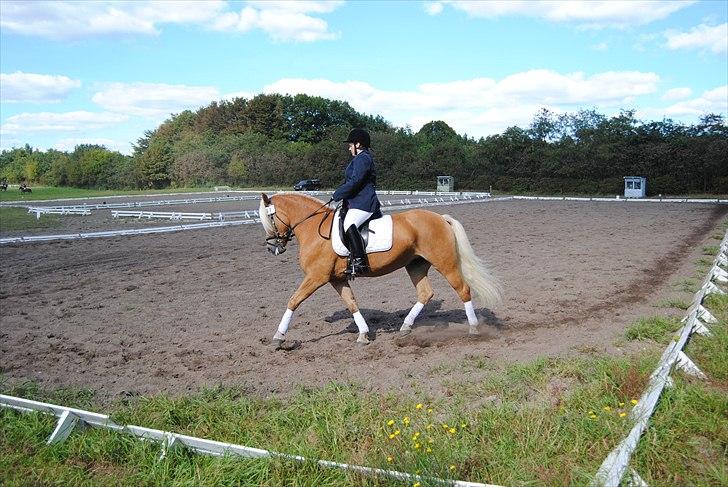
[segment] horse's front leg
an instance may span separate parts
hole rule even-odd
[[[296,291],[291,297],[288,303],[286,312],[284,314],[278,327],[278,329],[273,338],[273,343],[276,347],[280,347],[285,339],[285,335],[289,327],[294,312],[301,303],[327,282],[327,280],[323,280],[306,275]]]
[[[348,281],[344,280],[340,281],[333,281],[331,283],[346,305],[348,309],[352,314],[359,331],[359,335],[356,342],[359,345],[365,345],[370,343],[367,334],[369,330],[367,323],[359,310],[354,296]]]

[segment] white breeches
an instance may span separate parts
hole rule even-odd
[[[355,224],[359,228],[364,222],[370,218],[373,214],[372,212],[368,212],[358,209],[353,208],[349,208],[345,216],[344,221],[344,233],[351,225]]]

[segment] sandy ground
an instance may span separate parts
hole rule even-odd
[[[258,396],[287,395],[300,386],[315,387],[334,381],[352,381],[370,390],[412,392],[446,397],[459,384],[477,381],[488,371],[459,365],[469,359],[489,362],[526,361],[539,357],[604,351],[617,354],[633,351],[640,344],[615,345],[627,326],[641,316],[684,312],[654,306],[669,296],[691,300],[675,283],[695,275],[694,263],[705,245],[716,245],[728,208],[701,204],[681,204],[505,201],[433,208],[435,212],[451,214],[464,224],[477,254],[489,263],[505,289],[505,302],[494,310],[478,309],[482,336],[468,339],[466,315],[455,293],[434,269],[430,273],[436,297],[422,311],[411,336],[400,338],[397,330],[415,300],[415,292],[404,270],[377,279],[357,279],[352,286],[372,332],[373,344],[356,348],[353,320],[332,287],[323,287],[298,309],[288,336],[303,343],[294,351],[274,351],[269,342],[289,298],[301,280],[295,243],[285,255],[276,258],[266,252],[260,225],[143,236],[1,246],[0,251],[0,372],[10,382],[32,379],[49,388],[72,386],[93,388],[102,398],[157,393],[183,394],[206,386],[237,385]],[[45,234],[118,228],[108,213],[95,212],[92,217],[64,217],[64,227]],[[185,206],[183,211],[229,211],[255,208],[255,202]]]

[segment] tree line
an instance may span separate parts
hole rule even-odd
[[[343,141],[351,127],[365,127],[371,132],[380,188],[394,189],[434,189],[437,175],[454,175],[457,190],[482,190],[490,188],[511,192],[621,194],[624,175],[647,176],[649,194],[728,193],[728,127],[722,115],[708,114],[691,126],[666,119],[659,121],[639,121],[633,111],[625,110],[611,118],[591,109],[560,115],[541,109],[526,128],[513,126],[498,134],[478,139],[459,135],[443,121],[430,121],[418,131],[394,126],[380,116],[362,115],[345,102],[304,95],[265,95],[215,102],[198,110],[172,115],[154,130],[148,131],[135,143],[131,157],[94,145],[78,145],[72,152],[36,150],[29,146],[0,152],[0,176],[12,182],[24,181],[59,186],[118,189],[180,187],[222,185],[287,187],[301,179],[318,177],[326,188],[339,185],[349,156]]]

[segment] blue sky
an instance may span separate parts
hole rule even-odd
[[[29,143],[37,148],[71,150],[78,143],[99,143],[126,153],[145,130],[153,129],[172,113],[207,105],[212,101],[262,93],[303,93],[344,100],[361,112],[381,115],[394,124],[416,130],[430,120],[444,120],[458,132],[477,137],[498,133],[512,125],[527,126],[538,109],[547,108],[558,113],[593,107],[608,115],[632,108],[642,120],[673,119],[693,124],[704,113],[728,114],[728,1],[488,1],[367,2],[349,1],[206,1],[20,2],[0,0],[0,148],[5,149]]]

